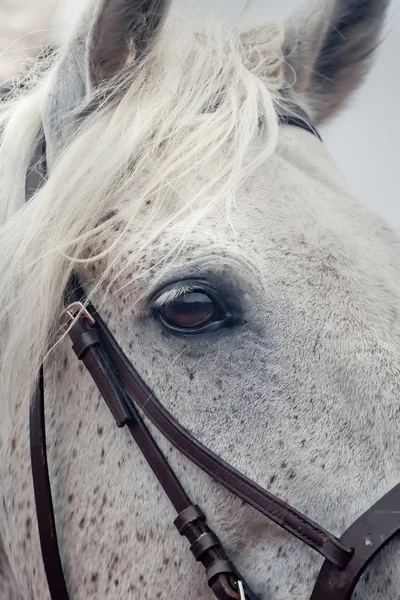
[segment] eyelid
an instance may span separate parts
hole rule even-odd
[[[183,285],[175,288],[174,287],[161,293],[153,302],[153,308],[159,309],[171,303],[186,294],[190,294],[199,288],[189,285]]]
[[[220,299],[221,295],[208,281],[200,279],[182,279],[163,286],[163,287],[153,294],[150,300],[150,305],[153,309],[158,310],[170,303],[174,300],[186,294],[198,291],[207,295],[214,300],[220,307],[225,309],[225,303]]]

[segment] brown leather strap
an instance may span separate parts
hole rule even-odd
[[[324,563],[319,575],[310,600],[350,600],[354,590],[362,575],[375,556],[391,541],[396,534],[400,533],[400,485],[399,484],[360,517],[341,537],[343,544],[354,548],[355,552],[345,569],[341,570],[328,562]]]
[[[289,505],[267,491],[228,464],[200,443],[183,428],[161,404],[136,372],[93,306],[89,305],[87,310],[95,321],[94,327],[104,349],[117,372],[131,405],[135,402],[158,429],[178,450],[214,479],[269,518],[324,556],[335,565],[343,568],[351,558],[352,551],[341,543],[336,537]],[[68,302],[84,302],[84,294],[77,280],[73,279],[69,284],[67,294]],[[74,341],[74,327],[69,333]]]
[[[312,126],[306,113],[299,107],[292,103],[288,99],[285,102],[285,112],[282,112],[279,116],[279,120],[281,124],[294,126],[298,128],[304,129],[316,137],[322,142],[321,136],[316,128]]]
[[[316,137],[322,142],[322,138],[319,132],[311,123],[308,115],[303,109],[294,103],[293,103],[287,90],[285,89],[280,92],[282,104],[279,116],[279,122],[284,125],[289,125],[306,130],[307,131]]]
[[[333,554],[325,562],[317,581],[311,600],[349,600],[361,576],[373,558],[400,530],[400,484],[355,522],[339,540],[280,500],[267,492],[227,464],[202,445],[180,426],[159,402],[138,375],[93,307],[88,305],[88,314],[93,318],[96,331],[102,347],[115,368],[122,385],[126,393],[129,406],[134,410],[133,399],[148,417],[176,448],[211,476],[244,500],[258,509],[288,530],[293,526],[293,519],[300,518],[299,531],[293,533],[301,539],[308,535],[311,527],[315,539],[323,541],[326,554],[333,549]],[[223,571],[228,577],[231,565],[222,558],[215,558],[210,565],[205,564],[209,581],[217,597],[232,597],[223,590],[223,583],[220,578],[212,579]],[[214,548],[218,541],[212,532],[206,530],[194,537],[186,533],[191,545],[192,552],[196,558]],[[203,523],[204,519],[200,509],[190,506],[181,513],[175,523],[180,532],[185,531],[192,522]],[[70,282],[69,290],[71,297],[84,301],[84,295],[76,279]],[[270,506],[277,511],[281,511],[278,522],[276,511],[271,517],[267,512]],[[308,540],[303,540],[310,546],[323,553]],[[336,559],[344,556],[346,560],[340,565]],[[337,549],[345,551],[341,554],[337,553]],[[262,504],[265,497],[268,503]]]
[[[44,390],[43,367],[38,378],[36,391],[31,401],[30,410],[30,440],[32,472],[41,550],[51,598],[55,600],[69,600],[58,546],[51,490],[48,468],[46,446],[44,402]]]
[[[147,392],[146,407],[157,402],[132,368],[101,319],[97,314],[92,326],[84,315],[77,319],[70,331],[73,347],[92,375],[119,426],[127,425],[131,433],[179,514],[175,522],[178,531],[189,540],[194,557],[203,564],[206,569],[209,584],[218,600],[241,600],[236,584],[239,580],[243,582],[246,600],[257,600],[254,594],[226,556],[217,536],[208,528],[203,511],[192,504],[125,392],[135,393],[135,399],[142,408],[142,393]],[[400,531],[400,484],[377,503],[353,524],[341,538],[343,546],[349,548],[350,558],[342,569],[328,560],[324,563],[310,600],[349,600],[362,574],[376,554]],[[32,467],[42,552],[52,600],[68,600],[57,542],[47,463],[43,398],[43,373],[41,372],[36,393],[31,406],[31,441]],[[184,431],[163,408],[160,414],[170,418],[173,427],[167,436],[180,450],[180,442],[174,443],[175,426],[179,434]],[[69,295],[74,297],[77,292],[77,280],[69,285]],[[133,371],[134,386],[124,370],[128,367]],[[114,364],[121,366],[118,375],[114,371]],[[94,308],[90,306],[88,315],[95,316]],[[221,481],[227,488],[234,483]],[[222,461],[207,451],[216,460],[224,465]],[[82,292],[78,290],[78,296],[82,299]],[[164,427],[161,419],[160,431]],[[186,432],[188,442],[191,436]],[[320,532],[324,530],[318,526]]]
[[[238,591],[235,587],[238,580],[243,583],[247,600],[258,600],[227,557],[218,538],[207,525],[205,516],[201,509],[193,505],[144,423],[134,405],[127,401],[125,392],[111,362],[99,338],[99,333],[86,314],[82,313],[75,321],[69,332],[75,353],[86,367],[113,415],[118,427],[127,426],[132,436],[178,514],[175,523],[180,534],[185,536],[191,544],[191,550],[197,561],[201,562],[206,569],[208,582],[218,600],[241,600]]]

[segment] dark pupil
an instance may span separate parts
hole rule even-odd
[[[165,306],[164,311],[164,316],[169,323],[176,327],[189,328],[193,328],[205,325],[212,320],[215,312],[215,305],[212,299],[205,294],[200,292],[192,292],[182,296]]]

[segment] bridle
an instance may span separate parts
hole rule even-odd
[[[310,600],[349,600],[360,578],[371,561],[391,540],[400,530],[400,485],[397,486],[350,526],[340,539],[236,470],[204,446],[182,427],[163,406],[139,376],[92,304],[88,303],[77,276],[72,276],[64,295],[63,325],[68,332],[76,356],[85,366],[110,410],[118,427],[127,427],[132,436],[178,514],[174,523],[180,535],[187,537],[193,557],[205,567],[208,584],[218,600],[258,600],[256,596],[225,553],[220,540],[207,524],[203,510],[193,504],[148,430],[139,411],[148,419],[175,448],[217,482],[326,558],[319,574]],[[42,555],[50,593],[52,600],[69,600],[58,546],[47,459],[44,404],[44,374],[42,366],[30,410],[30,436],[33,482]],[[309,123],[307,117],[299,107],[288,104],[279,116],[280,123],[301,128],[321,139],[318,133]],[[38,189],[46,177],[45,145],[42,141],[39,148],[41,173],[33,168],[27,176],[27,200]]]

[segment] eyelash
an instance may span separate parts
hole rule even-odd
[[[196,287],[186,285],[188,286],[183,286],[179,288],[172,288],[169,290],[165,291],[158,296],[153,303],[154,308],[159,309],[165,306],[165,307],[177,300],[186,294],[188,294],[197,291]],[[171,295],[169,298],[169,293]]]

